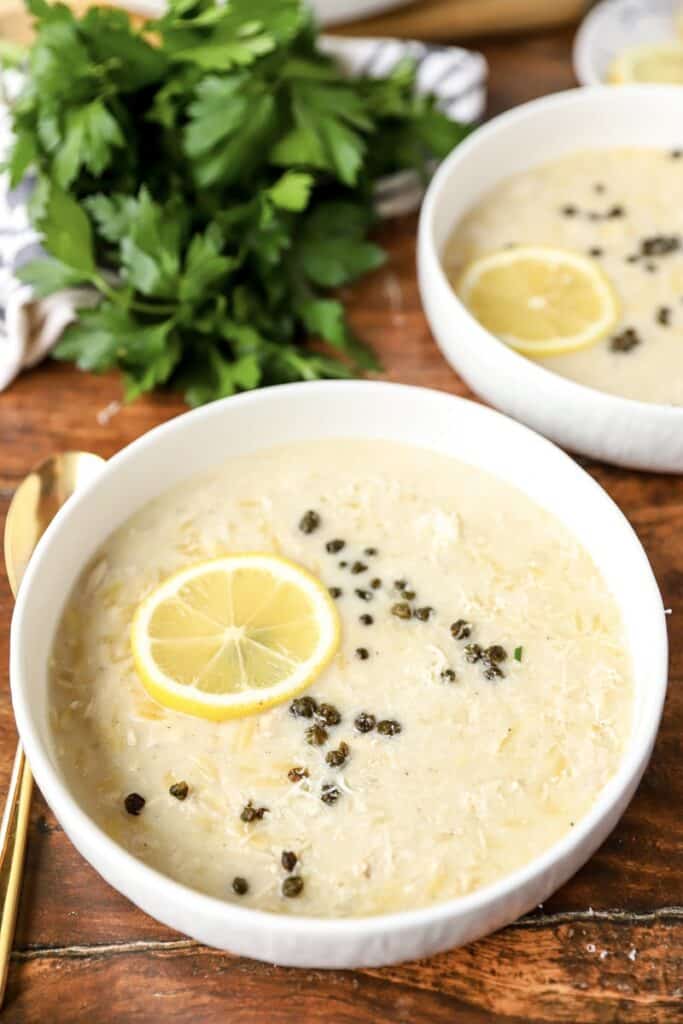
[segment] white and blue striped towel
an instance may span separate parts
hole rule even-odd
[[[47,355],[67,325],[74,320],[76,308],[88,301],[89,293],[83,289],[60,292],[43,300],[35,301],[29,288],[17,280],[16,272],[25,263],[41,255],[40,237],[29,224],[27,205],[32,185],[29,178],[13,191],[9,191],[7,174],[0,175],[0,392],[24,369],[33,366]],[[459,48],[434,46],[419,42],[387,39],[324,37],[323,48],[343,65],[350,75],[384,76],[405,56],[411,57],[417,63],[417,88],[421,93],[432,92],[437,96],[441,108],[450,116],[465,123],[473,123],[481,117],[485,106],[487,65],[482,55]],[[414,172],[406,171],[382,179],[377,185],[376,200],[379,216],[390,218],[418,208],[423,192],[422,182]],[[11,145],[10,117],[6,107],[0,103],[0,163]],[[3,77],[6,92],[11,97],[19,92],[23,77],[17,72],[7,71]]]

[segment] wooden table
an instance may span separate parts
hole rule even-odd
[[[277,1024],[314,1021],[375,1024],[482,1024],[492,1022],[666,1022],[683,1021],[683,539],[683,479],[625,472],[583,462],[627,514],[647,549],[668,607],[672,650],[670,691],[653,759],[635,798],[617,829],[587,866],[542,908],[488,939],[423,962],[384,969],[329,973],[278,968],[219,953],[174,933],[141,913],[111,888],[78,856],[38,793],[33,804],[25,885],[3,1021],[9,1024],[118,1024],[122,1022],[178,1024]],[[120,396],[116,379],[87,377],[67,367],[47,363],[0,396],[0,509],[5,512],[15,486],[34,463],[56,450],[82,447],[108,457],[149,428],[183,411],[179,400],[166,396],[140,401],[108,418],[106,408]],[[390,266],[348,293],[355,326],[381,351],[389,378],[463,394],[468,391],[447,366],[433,343],[420,308],[414,270],[415,217],[387,224],[380,235],[391,255]],[[569,31],[527,39],[479,43],[491,63],[491,112],[495,112],[531,97],[572,85]],[[7,691],[0,710],[0,793],[6,785],[16,736]],[[7,664],[11,597],[3,576],[0,582],[0,655]]]

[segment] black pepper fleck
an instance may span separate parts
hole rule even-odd
[[[659,324],[663,326],[670,326],[672,311],[670,307],[662,306],[657,310],[656,319]]]
[[[483,654],[483,650],[479,644],[475,643],[470,643],[465,646],[464,651],[466,660],[470,663],[475,663],[481,659]]]
[[[341,539],[334,539],[326,542],[326,549],[328,553],[334,554],[342,550],[345,546],[345,541]]]
[[[447,682],[454,682],[456,679],[456,674],[454,670],[450,668],[448,668],[441,671],[440,676],[442,681]]]
[[[281,860],[282,867],[289,873],[293,871],[298,861],[297,855],[292,851],[282,851]]]
[[[241,896],[245,895],[249,889],[249,885],[246,879],[237,875],[232,882],[232,889],[235,894]]]
[[[365,613],[359,617],[360,623],[367,626],[372,625],[374,621],[372,615]]]
[[[591,247],[588,251],[589,255],[594,258],[600,258],[603,254],[603,249],[599,247]]]
[[[298,766],[289,769],[287,774],[289,781],[296,783],[300,782],[303,778],[307,778],[309,775],[308,769]]]
[[[606,216],[610,219],[615,219],[620,218],[625,216],[625,210],[623,206],[619,205],[615,205],[610,208],[607,212]]]
[[[140,794],[133,792],[125,797],[124,804],[126,810],[130,815],[137,816],[140,814],[145,805],[146,801]]]
[[[310,534],[319,528],[321,521],[320,515],[315,510],[308,510],[302,517],[299,523],[299,529],[306,534]]]
[[[380,588],[382,584],[382,582],[380,578],[374,578],[371,582],[371,587],[375,590]]]
[[[368,567],[365,563],[357,560],[353,564],[350,570],[352,574],[359,574],[367,571]]]
[[[368,660],[370,656],[368,649],[364,647],[358,647],[355,652],[356,657],[360,660]]]
[[[327,783],[322,785],[321,797],[321,801],[329,805],[336,803],[342,794],[341,790],[334,784]]]
[[[576,216],[578,212],[577,207],[572,204],[565,204],[561,209],[561,214],[567,217],[572,217]]]
[[[333,599],[337,599],[342,596],[343,592],[342,589],[336,586],[334,586],[329,588],[330,595]]]
[[[182,781],[173,784],[170,786],[169,791],[170,795],[181,801],[185,800],[189,791],[189,787],[186,781]]]
[[[355,590],[355,593],[358,598],[366,602],[372,600],[373,594],[371,590],[361,589],[360,588]]]
[[[375,547],[368,547],[364,549],[364,554],[369,557],[377,556],[379,550]]]

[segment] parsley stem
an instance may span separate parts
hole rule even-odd
[[[129,302],[128,298],[120,291],[110,286],[101,274],[95,274],[92,279],[94,286],[116,305],[124,306],[134,312],[154,314],[171,314],[176,312],[177,308],[176,304],[147,302],[140,299],[134,299]]]

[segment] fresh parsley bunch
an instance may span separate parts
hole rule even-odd
[[[319,51],[307,7],[297,0],[171,0],[167,15],[137,30],[122,11],[93,8],[78,20],[65,5],[26,0],[37,24],[37,36],[30,52],[27,85],[12,111],[16,140],[9,164],[13,185],[32,168],[38,177],[30,212],[51,258],[25,265],[21,276],[41,296],[69,286],[91,284],[100,301],[67,330],[53,354],[90,371],[122,370],[128,400],[161,384],[182,388],[192,406],[264,384],[349,375],[378,365],[372,354],[350,330],[342,304],[328,292],[381,265],[385,254],[366,237],[372,223],[373,185],[379,175],[405,167],[423,168],[430,158],[443,156],[466,132],[435,109],[433,99],[415,96],[413,64],[402,62],[386,80],[346,79],[334,62]],[[307,337],[325,343],[309,348]]]

